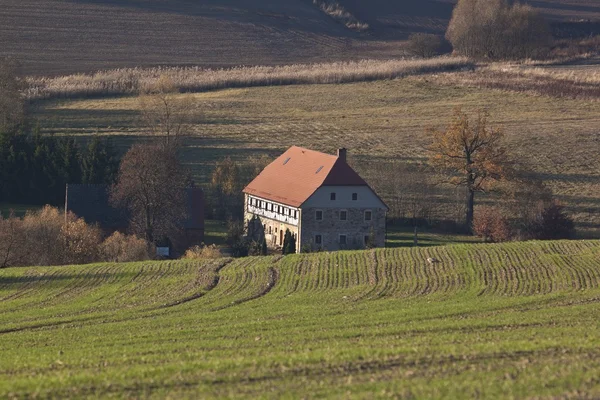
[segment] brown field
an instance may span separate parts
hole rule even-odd
[[[543,179],[569,208],[576,220],[581,234],[598,236],[600,232],[600,101],[587,99],[558,98],[532,93],[523,93],[463,85],[435,76],[420,76],[393,80],[357,83],[245,88],[181,95],[192,99],[196,114],[194,125],[195,134],[188,141],[184,156],[199,182],[206,182],[215,161],[227,156],[242,160],[251,155],[267,154],[275,155],[293,144],[329,152],[343,146],[349,148],[355,166],[364,171],[368,165],[398,161],[405,163],[419,163],[427,158],[423,147],[429,143],[424,130],[429,126],[442,126],[457,105],[468,111],[483,107],[489,111],[493,123],[504,128],[511,148],[519,160],[529,166],[537,177]],[[123,151],[145,131],[138,124],[138,101],[136,97],[123,97],[81,100],[59,100],[40,103],[35,113],[44,131],[78,136],[82,141],[94,134],[113,135]],[[458,213],[451,208],[451,202],[456,200],[456,192],[448,190],[437,200],[441,205],[438,216],[442,218],[456,218]]]
[[[4,0],[0,9],[0,56],[11,56],[21,61],[26,74],[50,75],[95,71],[103,69],[140,66],[187,65],[222,67],[245,65],[269,65],[369,58],[391,58],[404,55],[402,43],[413,32],[444,33],[451,14],[454,0],[339,0],[340,4],[362,23],[370,27],[367,32],[358,33],[324,12],[310,0],[263,0],[257,1],[227,0],[169,0]],[[545,15],[560,21],[600,19],[600,6],[595,0],[532,0],[531,4],[540,8]]]

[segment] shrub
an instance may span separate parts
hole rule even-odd
[[[73,222],[76,218],[73,214],[64,215],[56,208],[49,206],[45,206],[40,210],[33,212],[28,212],[23,219],[23,225],[25,236],[25,244],[27,255],[24,263],[30,265],[59,265],[64,263],[64,242],[62,238],[63,232],[62,228],[65,223]]]
[[[223,254],[217,246],[213,244],[207,246],[203,244],[199,246],[194,246],[187,250],[183,258],[190,260],[215,259],[223,257]]]
[[[479,207],[475,216],[473,223],[473,232],[478,236],[482,238],[487,242],[501,242],[510,240],[511,236],[510,226],[507,220],[497,208],[485,206],[483,207]]]
[[[77,219],[68,222],[62,226],[61,233],[63,244],[63,257],[60,263],[75,264],[84,264],[93,262],[97,260],[99,255],[99,249],[102,235],[100,229],[96,226],[87,225],[83,219]]]
[[[102,243],[100,247],[100,254],[103,261],[110,262],[126,262],[141,261],[149,259],[149,250],[147,242],[133,235],[126,235],[119,232],[115,232]]]
[[[207,246],[203,244],[200,246],[195,246],[188,249],[183,257],[187,260],[204,260],[218,258],[224,257],[222,252],[216,245],[212,244]]]
[[[499,59],[537,58],[546,54],[550,48],[551,36],[549,25],[532,7],[517,3],[513,4],[508,0],[459,0],[453,12],[446,36],[458,53],[470,57]]]
[[[229,220],[228,225],[227,237],[226,242],[230,246],[233,257],[247,257],[250,251],[250,243],[246,240],[245,235],[246,234],[245,227],[243,221]]]
[[[438,55],[442,52],[443,42],[439,36],[432,34],[417,33],[409,35],[409,38],[407,48],[408,52],[412,55],[424,58],[429,58]]]
[[[533,239],[545,240],[572,239],[575,235],[575,230],[574,223],[571,217],[567,215],[562,204],[556,200],[554,200],[548,204],[540,205],[536,218],[529,224],[528,231]]]

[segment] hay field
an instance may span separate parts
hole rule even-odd
[[[595,398],[600,396],[600,325],[600,243],[579,241],[447,246],[427,249],[400,249],[194,262],[156,262],[59,267],[15,268],[0,270],[0,337],[4,343],[0,360],[0,398],[197,398],[201,397],[236,398],[341,398],[403,397],[410,398]],[[425,258],[436,256],[442,262],[432,267]]]
[[[189,139],[184,157],[200,182],[206,182],[215,161],[230,156],[241,161],[250,155],[276,155],[293,144],[332,153],[339,147],[348,147],[353,163],[360,169],[363,164],[398,160],[404,162],[422,162],[426,156],[423,147],[429,142],[424,130],[429,126],[443,126],[457,105],[469,111],[484,107],[489,111],[493,123],[504,127],[513,152],[553,189],[574,216],[581,231],[599,236],[600,211],[600,102],[596,100],[559,99],[530,93],[518,93],[437,81],[438,77],[427,75],[393,80],[335,85],[307,85],[235,89],[180,95],[191,100],[195,111],[194,136]],[[34,113],[43,131],[78,136],[82,141],[94,134],[113,135],[123,151],[145,132],[138,122],[139,104],[135,97],[123,97],[81,100],[63,100],[40,103]]]

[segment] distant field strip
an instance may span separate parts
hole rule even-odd
[[[0,360],[0,398],[258,398],[306,397],[341,398],[405,397],[410,398],[560,398],[564,397],[593,398],[600,396],[600,306],[600,241],[563,241],[480,245],[459,245],[422,249],[395,249],[220,260],[201,262],[172,261],[57,267],[15,268],[0,270],[0,335],[3,345]],[[431,266],[426,259],[433,256],[441,261]]]
[[[57,98],[67,98],[137,94],[153,86],[160,77],[168,77],[178,89],[184,92],[196,92],[227,88],[300,84],[327,84],[392,79],[404,76],[440,72],[454,71],[467,68],[473,68],[473,64],[464,58],[443,57],[434,59],[420,60],[365,60],[354,62],[342,62],[311,64],[303,64],[269,67],[265,66],[243,67],[228,69],[207,69],[196,67],[166,68],[137,68],[103,71],[92,74],[80,74],[49,78],[45,77],[28,77],[29,89],[26,97],[33,100]]]

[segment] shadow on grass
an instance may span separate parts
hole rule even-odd
[[[447,233],[437,231],[425,230],[420,230],[417,234],[417,247],[430,247],[454,244],[470,244],[480,242],[479,238],[470,235]],[[386,243],[386,247],[392,248],[415,247],[415,243],[414,230],[409,227],[401,227],[393,226],[388,228]]]

